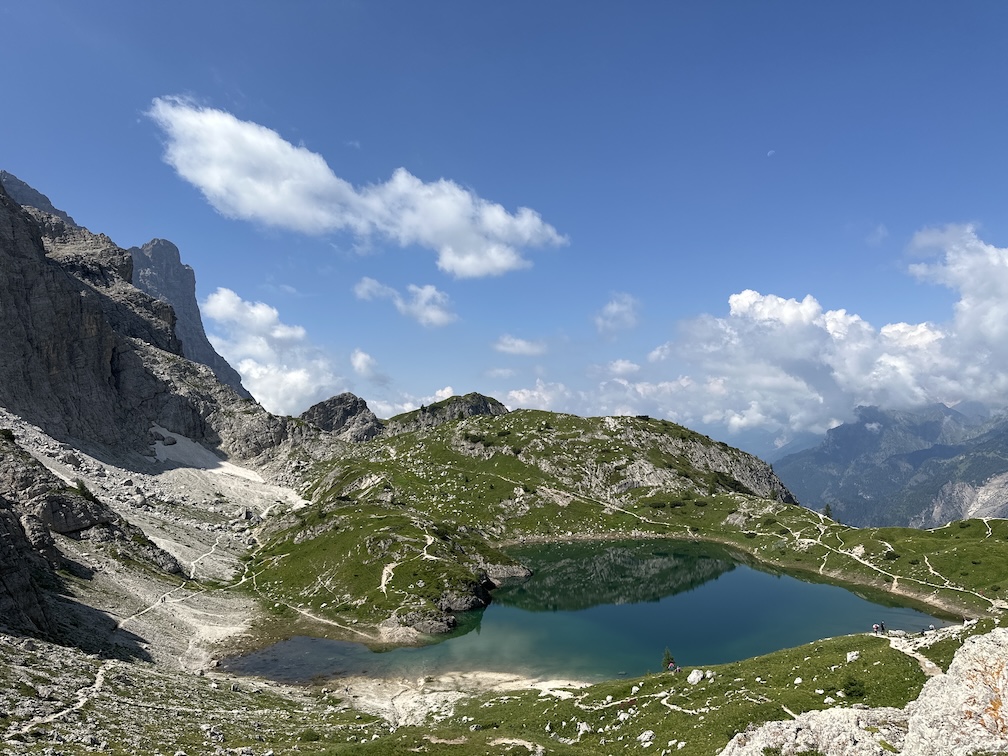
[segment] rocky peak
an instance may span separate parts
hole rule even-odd
[[[57,217],[70,226],[76,227],[77,225],[71,216],[65,212],[54,207],[48,197],[7,171],[0,170],[0,183],[14,201],[24,207],[33,207],[46,213]]]
[[[447,399],[395,417],[389,420],[386,425],[386,433],[391,435],[434,428],[447,422],[452,422],[475,416],[494,416],[507,414],[508,410],[499,400],[474,392],[460,396],[453,396]]]
[[[182,263],[180,253],[176,245],[165,239],[154,239],[139,247],[133,247],[128,250],[132,261],[131,281],[136,287],[150,296],[171,306],[176,316],[175,333],[181,342],[183,354],[186,358],[209,367],[221,382],[231,387],[243,398],[250,399],[251,395],[242,385],[240,376],[225,359],[218,354],[209,341],[206,335],[196,297],[196,279],[192,267]]]
[[[349,392],[345,392],[316,404],[300,415],[301,419],[331,433],[344,440],[355,442],[365,441],[382,433],[383,425],[369,408],[364,400]]]

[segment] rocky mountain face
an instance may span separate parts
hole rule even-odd
[[[92,548],[111,551],[118,557],[169,574],[178,574],[182,570],[175,559],[148,540],[140,529],[130,524],[81,485],[68,486],[17,445],[11,431],[0,431],[0,625],[9,631],[56,639],[65,638],[68,628],[62,627],[50,593],[43,589],[57,587],[56,568],[79,574],[82,567],[65,559],[55,543],[54,534],[89,542]],[[74,455],[69,448],[64,454]]]
[[[241,377],[214,349],[206,336],[196,298],[196,286],[195,273],[191,267],[182,263],[178,249],[172,242],[162,239],[154,239],[139,247],[133,247],[128,250],[133,260],[132,282],[138,289],[155,298],[171,305],[176,317],[175,332],[181,342],[183,354],[189,360],[208,366],[222,383],[231,387],[241,397],[247,399],[252,398],[241,382]]]
[[[949,520],[978,516],[1004,517],[1008,510],[1008,420],[991,418],[974,407],[950,408],[940,404],[918,410],[888,411],[873,407],[859,407],[857,420],[830,430],[821,445],[785,457],[774,463],[774,470],[803,504],[819,511],[829,504],[834,519],[857,526],[902,526],[931,527],[946,524]]]
[[[221,382],[209,367],[187,358],[176,330],[178,321],[172,305],[133,286],[134,257],[104,235],[98,235],[34,207],[22,208],[0,188],[0,328],[7,338],[0,356],[0,405],[59,438],[106,455],[129,457],[129,464],[141,467],[151,462],[152,427],[156,425],[192,439],[225,456],[257,461],[283,476],[289,449],[296,445],[328,453],[339,440],[317,428],[267,413],[261,406]]]
[[[345,392],[316,404],[300,415],[300,419],[345,440],[353,442],[362,442],[380,435],[384,430],[384,426],[367,406],[364,400],[350,393]]]
[[[22,206],[34,207],[45,213],[56,216],[70,226],[77,226],[73,218],[63,211],[54,207],[49,198],[7,171],[0,170],[0,183],[14,201]]]

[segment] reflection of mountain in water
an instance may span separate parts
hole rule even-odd
[[[624,604],[659,600],[664,597],[693,589],[734,568],[736,563],[726,552],[705,546],[699,548],[688,544],[651,542],[602,544],[588,543],[546,545],[510,550],[510,554],[533,570],[533,576],[523,584],[506,586],[494,591],[495,602],[531,611],[577,610],[605,604]]]

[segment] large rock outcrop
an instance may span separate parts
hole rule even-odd
[[[478,393],[473,392],[460,396],[453,396],[441,401],[395,417],[386,422],[386,434],[393,435],[421,430],[428,430],[446,423],[476,416],[494,416],[506,414],[508,410],[500,401]]]
[[[969,638],[957,653],[947,673],[928,680],[917,699],[903,708],[858,709],[845,707],[805,713],[792,720],[771,722],[737,735],[722,752],[722,756],[761,756],[769,752],[787,756],[807,752],[819,752],[835,756],[877,756],[886,752],[907,754],[911,756],[964,756],[983,753],[1002,753],[1008,751],[1008,712],[1003,707],[1008,695],[1008,629],[997,628],[988,634]]]
[[[240,375],[215,350],[206,336],[196,297],[196,279],[192,267],[182,263],[179,250],[172,242],[162,239],[154,239],[139,247],[132,247],[128,251],[132,257],[132,282],[138,289],[155,298],[171,305],[176,317],[175,332],[181,343],[184,356],[188,359],[208,366],[221,382],[233,388],[239,396],[250,400],[251,396],[242,384]]]
[[[72,217],[62,210],[55,208],[48,197],[7,171],[0,170],[0,183],[12,199],[20,205],[34,207],[44,212],[58,217],[70,226],[78,226]]]
[[[364,400],[346,391],[314,405],[300,415],[301,419],[350,442],[363,442],[383,433],[383,425],[369,408]]]
[[[142,466],[151,462],[151,427],[158,426],[196,441],[220,454],[270,467],[270,473],[292,480],[287,458],[295,445],[310,454],[329,454],[340,440],[313,426],[272,415],[219,380],[209,366],[187,359],[175,329],[177,321],[171,305],[133,286],[133,256],[108,239],[32,207],[22,208],[0,187],[0,330],[6,337],[0,356],[0,404],[57,438],[88,449],[99,455],[110,453],[125,464]]]
[[[149,541],[141,530],[124,519],[82,485],[68,486],[17,444],[8,430],[0,433],[0,492],[9,512],[18,517],[23,534],[33,550],[57,564],[61,559],[51,535],[56,534],[79,540],[85,540],[107,545],[120,555],[126,555],[135,561],[172,574],[180,574],[181,568],[175,559]]]
[[[33,547],[26,534],[12,502],[0,494],[0,627],[4,632],[45,636],[50,635],[53,628],[44,603],[42,584],[51,574],[48,564]]]

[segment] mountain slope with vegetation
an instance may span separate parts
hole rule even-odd
[[[762,460],[674,424],[647,418],[584,418],[530,410],[501,412],[496,402],[473,394],[461,399],[485,412],[353,445],[337,458],[315,464],[303,493],[315,506],[274,522],[266,546],[249,565],[266,598],[335,619],[341,614],[372,625],[406,624],[425,632],[449,630],[454,624],[452,612],[485,606],[494,583],[522,573],[522,568],[500,552],[499,546],[533,540],[604,539],[665,536],[671,531],[690,537],[691,516],[712,500],[771,501],[794,507],[793,499]],[[389,428],[416,422],[393,418]],[[442,407],[433,405],[422,414],[436,415]]]
[[[913,717],[962,729],[963,700],[977,712],[971,726],[989,725],[986,705],[1008,694],[1002,678],[973,678],[1002,643],[995,626],[1006,607],[1008,536],[1004,519],[970,519],[931,531],[850,528],[799,505],[771,468],[755,457],[670,422],[643,417],[591,418],[508,408],[490,397],[468,393],[383,421],[349,393],[322,402],[297,418],[275,416],[217,379],[209,366],[185,357],[173,307],[133,286],[131,252],[77,225],[39,193],[3,174],[27,209],[0,190],[0,324],[6,336],[0,360],[0,724],[4,753],[284,752],[321,753],[604,753],[619,750],[708,754],[730,747],[781,748],[759,725],[783,717],[867,711],[871,725],[844,724],[878,752],[918,742]],[[527,576],[517,545],[608,540],[657,544],[648,557],[628,553],[564,567],[575,582],[589,570],[620,573],[630,583],[664,579],[681,587],[725,567],[714,558],[687,575],[660,555],[662,538],[719,544],[737,560],[985,619],[918,639],[850,636],[680,676],[654,675],[585,687],[509,679],[507,690],[460,680],[327,680],[297,688],[231,676],[218,659],[300,633],[366,641],[372,647],[429,641],[453,627],[456,612],[486,605],[497,587]],[[917,695],[940,666],[964,692],[944,695],[944,709]]]

